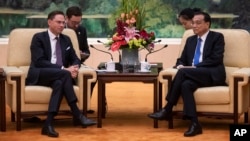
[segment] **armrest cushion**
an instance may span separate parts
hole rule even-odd
[[[162,70],[159,74],[158,79],[161,83],[165,83],[166,85],[167,81],[168,80],[164,79],[164,76],[169,76],[173,78],[177,72],[179,70],[177,69],[172,68],[168,68],[164,70]]]
[[[25,72],[24,72],[20,69],[16,67],[12,66],[10,67],[3,67],[4,71],[6,75],[6,80],[8,84],[13,84],[14,82],[14,81],[10,79],[13,77],[21,77],[22,79],[26,79],[24,78],[25,76]]]
[[[243,78],[243,79],[244,80],[239,82],[239,86],[243,86],[248,84],[249,82],[250,72],[250,68],[242,68],[232,73],[232,77],[234,78],[238,77]]]
[[[91,83],[96,81],[97,77],[96,71],[93,69],[84,67],[80,67],[78,75],[78,79],[78,83],[81,83],[79,81],[83,81],[83,76],[86,75],[91,75],[92,77],[92,79],[89,79],[88,82],[92,82]]]
[[[86,67],[82,65],[80,69],[79,70],[78,77],[77,82],[78,80],[77,85],[80,87],[82,87],[84,82],[83,77],[87,75],[93,76],[91,77],[93,78],[88,78],[87,81],[87,87],[88,88],[84,88],[81,90],[84,92],[83,89],[86,89],[85,90],[87,89],[87,101],[88,104],[87,105],[89,110],[90,105],[91,91],[91,83],[92,83],[96,82],[97,78],[97,75],[95,70],[91,68],[87,67]]]

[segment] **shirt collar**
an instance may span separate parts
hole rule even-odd
[[[59,34],[58,36],[56,36],[50,31],[50,29],[48,29],[49,38],[52,40],[53,40],[57,37],[59,38]]]
[[[200,37],[198,35],[198,38],[201,38],[203,42],[204,41],[205,41],[209,32],[209,29],[207,32]]]

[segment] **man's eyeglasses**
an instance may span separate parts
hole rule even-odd
[[[198,20],[196,21],[192,21],[192,25],[200,25],[204,23],[206,21],[202,20]]]
[[[68,21],[72,23],[71,24],[75,25],[79,25],[83,22],[81,21],[72,21],[70,20]]]

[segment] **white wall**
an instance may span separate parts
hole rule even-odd
[[[179,49],[180,39],[162,39],[162,42],[155,45],[155,50],[159,49],[162,47],[166,44],[168,44],[168,47],[158,52],[151,54],[147,57],[148,62],[163,62],[163,66],[164,68],[168,67],[172,67],[175,63],[179,52],[178,51]],[[110,57],[109,55],[96,50],[92,48],[90,48],[91,55],[88,60],[86,60],[85,64],[94,68],[97,68],[98,64],[102,62],[110,61]],[[0,39],[0,67],[6,65],[7,63],[7,59],[6,61],[7,56],[8,46],[8,39]],[[108,51],[108,48],[104,47],[104,45],[97,43],[97,39],[88,39],[89,44],[91,44],[97,48],[103,50]],[[141,60],[144,60],[147,53],[146,49],[139,52],[141,57]],[[114,52],[110,51],[111,54],[113,55],[114,61],[118,62],[118,52]]]

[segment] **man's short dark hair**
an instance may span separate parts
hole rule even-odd
[[[65,16],[63,12],[58,10],[54,11],[53,11],[48,14],[48,18],[46,19],[50,20],[48,19],[53,20],[56,15],[61,15]]]
[[[73,16],[82,16],[82,11],[80,7],[76,6],[71,6],[73,7],[69,7],[66,11],[66,15],[69,19]]]
[[[194,13],[197,12],[201,11],[201,9],[199,8],[187,8],[183,9],[179,14],[178,17],[181,17],[186,20],[192,20],[193,16],[194,18]]]
[[[209,22],[210,24],[209,26],[211,26],[211,19],[210,15],[208,13],[201,11],[197,11],[199,12],[195,12],[194,15],[203,15],[204,16],[204,20],[205,22]]]

